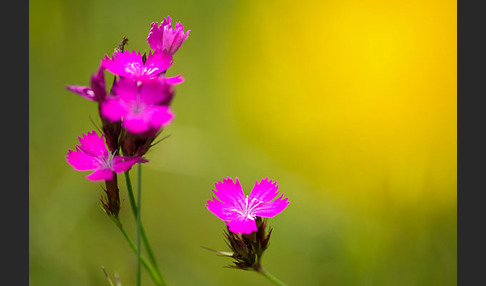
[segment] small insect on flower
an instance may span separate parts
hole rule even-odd
[[[276,199],[279,193],[277,183],[266,178],[256,182],[250,194],[245,197],[241,186],[237,177],[234,183],[233,179],[228,177],[215,184],[217,190],[213,190],[215,196],[212,200],[208,200],[206,205],[209,210],[219,218],[226,222],[230,232],[244,234],[249,234],[258,230],[256,222],[256,218],[261,217],[270,218],[278,214],[288,206],[288,198],[283,199],[283,195]]]
[[[126,46],[128,42],[128,38],[127,38],[124,36],[122,40],[119,44],[114,50],[114,52],[123,52],[124,50],[125,44]]]
[[[140,157],[126,157],[118,156],[114,153],[110,153],[107,148],[104,141],[103,135],[99,136],[94,130],[80,137],[79,138],[80,144],[75,146],[77,151],[69,150],[66,157],[67,162],[76,170],[81,171],[95,171],[85,177],[92,181],[97,181],[110,180],[114,177],[113,173],[121,173],[127,171],[135,164],[139,162],[146,162],[148,161]]]

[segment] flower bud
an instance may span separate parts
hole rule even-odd
[[[152,146],[152,144],[156,137],[160,134],[162,130],[151,129],[141,134],[136,134],[128,132],[126,129],[122,129],[121,136],[121,150],[125,156],[143,156]]]
[[[101,198],[101,202],[103,207],[105,211],[108,215],[112,215],[116,217],[118,217],[118,215],[120,208],[119,190],[117,181],[117,177],[116,173],[115,173],[112,180],[106,180],[105,183],[106,187],[105,191],[106,195],[106,199]]]
[[[271,229],[267,232],[266,228],[267,224],[267,219],[263,219],[260,217],[256,217],[255,219],[257,226],[257,231],[247,234],[234,233],[229,230],[229,226],[225,234],[226,242],[232,251],[233,252],[232,256],[234,265],[230,265],[226,267],[244,270],[251,270],[260,271],[261,267],[261,258],[264,252],[267,248],[272,230]]]

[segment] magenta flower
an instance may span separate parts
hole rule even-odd
[[[104,73],[104,68],[101,64],[97,72],[91,76],[91,88],[86,86],[70,85],[66,86],[67,90],[74,92],[89,100],[100,102],[106,98],[106,91]]]
[[[121,77],[132,78],[138,80],[144,80],[156,77],[168,69],[173,64],[172,55],[159,52],[149,53],[145,63],[143,61],[142,55],[133,51],[131,53],[128,51],[118,51],[113,54],[111,59],[106,55],[102,62],[102,66],[112,73]]]
[[[153,50],[163,52],[172,55],[180,48],[183,43],[188,37],[190,30],[184,33],[184,29],[181,23],[179,22],[176,23],[175,29],[172,28],[171,19],[168,15],[164,20],[159,27],[159,23],[155,22],[151,24],[151,28],[148,35],[147,41]]]
[[[80,144],[75,146],[77,151],[69,150],[66,157],[67,161],[75,170],[82,171],[95,171],[85,177],[91,181],[112,180],[113,178],[113,172],[118,173],[124,172],[130,169],[135,164],[139,162],[148,162],[140,157],[127,157],[115,156],[115,154],[110,154],[104,142],[103,136],[99,136],[94,130],[77,138],[79,138]]]
[[[256,217],[264,217],[269,218],[278,214],[288,206],[288,198],[282,199],[283,195],[276,199],[279,192],[277,184],[266,178],[261,180],[260,183],[256,182],[249,196],[245,197],[241,186],[237,177],[235,182],[229,177],[215,184],[217,192],[213,190],[215,196],[212,200],[208,200],[206,205],[209,210],[219,218],[226,221],[230,232],[237,233],[249,234],[258,229],[255,220]]]
[[[167,126],[173,120],[174,115],[167,105],[162,105],[172,98],[173,94],[172,86],[168,82],[178,82],[173,78],[168,81],[163,75],[145,82],[138,82],[131,79],[120,79],[113,87],[113,91],[116,96],[108,97],[101,105],[101,112],[102,116],[113,122],[122,120],[122,126],[132,133],[140,134],[153,129],[158,130],[163,126]],[[180,77],[176,77],[176,79],[181,79]]]

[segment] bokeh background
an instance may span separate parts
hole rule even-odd
[[[89,85],[89,79],[105,54],[110,54],[125,35],[129,40],[127,49],[148,51],[147,36],[151,22],[160,22],[167,14],[191,31],[188,39],[176,54],[168,75],[182,74],[186,81],[179,86],[172,106],[177,118],[162,134],[171,136],[152,149],[146,156],[151,162],[143,166],[143,222],[168,285],[272,285],[256,273],[223,268],[232,261],[203,249],[199,245],[228,251],[223,239],[224,224],[205,208],[215,182],[227,176],[239,178],[247,195],[256,181],[267,176],[278,181],[282,193],[289,198],[290,206],[268,223],[274,228],[270,246],[264,256],[264,267],[289,285],[456,285],[457,274],[456,165],[457,10],[456,1],[376,1],[348,0],[316,1],[155,1],[29,0],[29,275],[30,285],[108,285],[101,268],[102,264],[111,276],[118,272],[123,286],[135,285],[135,256],[117,229],[99,207],[102,185],[84,180],[85,172],[76,172],[65,162],[66,151],[75,147],[79,135],[94,129],[94,122],[98,122],[97,105],[63,89],[66,84]],[[122,208],[120,216],[128,232],[135,238],[135,225],[129,206],[124,179],[120,177]],[[143,285],[154,285],[144,270],[142,279]]]

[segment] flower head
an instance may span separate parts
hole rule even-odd
[[[148,35],[147,41],[153,50],[163,52],[167,54],[172,55],[180,48],[183,43],[188,37],[190,30],[184,33],[184,29],[181,23],[177,22],[173,30],[171,23],[171,19],[168,15],[162,23],[155,22],[151,24],[151,28]]]
[[[75,170],[82,171],[95,171],[85,177],[91,181],[112,180],[114,176],[113,172],[120,173],[129,170],[133,165],[139,162],[148,162],[140,157],[124,157],[109,153],[104,141],[103,136],[100,136],[93,130],[79,138],[80,145],[76,145],[76,151],[69,150],[66,157],[67,161]]]
[[[113,122],[122,120],[122,126],[132,133],[139,134],[152,130],[157,130],[163,126],[167,125],[173,120],[174,115],[166,104],[173,97],[173,87],[167,82],[165,76],[161,76],[147,81],[141,82],[126,78],[119,79],[113,87],[113,93],[117,96],[108,97],[101,105],[101,115]]]
[[[111,59],[106,55],[102,62],[102,66],[112,73],[119,76],[139,80],[144,80],[153,78],[164,72],[172,65],[173,61],[171,55],[159,52],[150,52],[145,62],[140,52],[117,51],[113,54]]]
[[[101,64],[97,72],[91,76],[91,87],[74,85],[70,85],[66,86],[67,90],[74,92],[89,100],[99,102],[103,101],[106,97],[106,88],[104,74],[104,68]]]
[[[209,210],[219,218],[227,222],[227,226],[229,227],[229,231],[234,233],[249,234],[258,229],[255,220],[258,217],[272,217],[278,214],[288,206],[288,198],[283,199],[283,195],[275,199],[279,193],[277,184],[266,178],[256,182],[249,196],[245,196],[238,179],[233,183],[233,179],[228,177],[215,184],[217,191],[213,190],[215,196],[212,200],[208,200],[206,205]]]

